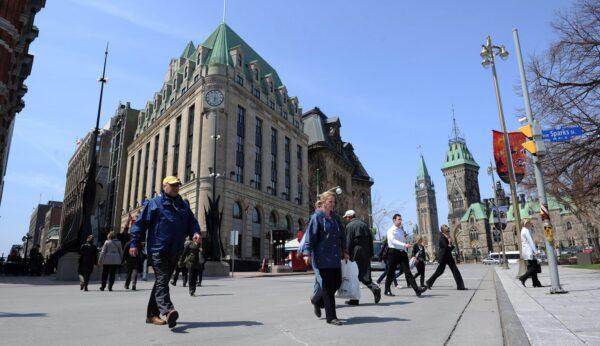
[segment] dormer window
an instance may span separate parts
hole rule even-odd
[[[242,66],[243,60],[242,55],[238,53],[237,58],[237,66],[240,67]]]
[[[254,79],[258,81],[259,77],[259,73],[258,69],[255,68],[253,72],[254,72]]]
[[[184,78],[187,78],[188,74],[188,66],[185,67]]]

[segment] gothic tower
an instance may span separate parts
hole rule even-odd
[[[418,234],[425,239],[427,244],[426,248],[432,260],[435,258],[439,235],[439,228],[436,202],[434,185],[430,177],[422,154],[421,154],[418,168],[417,179],[415,185],[415,190],[417,210],[418,220]]]
[[[442,169],[446,181],[446,185],[448,204],[448,223],[453,237],[457,237],[460,232],[460,221],[463,216],[471,204],[480,202],[480,194],[478,182],[478,176],[479,166],[475,161],[457,127],[455,118],[453,118],[453,132],[448,144],[449,146],[446,155],[445,162]]]

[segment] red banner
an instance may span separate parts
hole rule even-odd
[[[527,139],[521,132],[510,132],[508,133],[514,170],[516,178],[516,183],[520,183],[525,174],[525,169],[526,155],[522,145]],[[508,184],[509,182],[509,177],[508,166],[505,148],[503,132],[493,131],[493,146],[497,172],[502,181]]]

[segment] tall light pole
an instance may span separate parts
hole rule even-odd
[[[494,199],[496,198],[495,193],[495,185],[496,185],[494,177],[494,168],[491,162],[488,168],[488,174],[491,176],[493,185],[492,186],[494,193],[494,197],[492,201],[495,212],[497,213],[499,229],[502,251],[502,258],[503,256],[502,265],[502,269],[509,269],[508,263],[506,259],[506,249],[503,236],[504,229],[502,229],[502,222],[500,216],[500,211],[498,207],[498,202]]]
[[[521,226],[520,209],[516,187],[516,180],[512,158],[508,133],[506,127],[504,116],[495,64],[495,56],[497,55],[504,60],[509,56],[504,46],[496,46],[492,44],[492,40],[490,36],[488,36],[484,45],[482,45],[482,49],[480,55],[483,60],[481,65],[485,68],[491,67],[499,118],[504,139],[504,143],[509,176],[509,187],[510,185],[513,212],[515,220],[517,233],[517,243],[519,251],[521,250],[520,240],[521,236]],[[519,273],[521,273],[524,269],[523,261],[519,260]]]
[[[567,293],[561,286],[557,266],[556,254],[553,245],[553,238],[552,225],[550,219],[542,172],[540,160],[535,154],[532,158],[538,195],[543,223],[545,236],[544,236],[551,281],[551,286],[550,293]],[[517,29],[513,29],[513,33],[514,37],[521,80],[522,91],[524,99],[526,115],[529,123],[534,128],[534,140],[536,147],[541,140],[541,133],[539,133],[532,114],[525,73],[522,58],[520,44]],[[539,155],[542,155],[542,151],[538,150]]]

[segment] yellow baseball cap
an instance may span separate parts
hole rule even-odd
[[[168,176],[164,178],[162,182],[163,184],[176,185],[180,185],[182,184],[179,178],[178,178],[174,176]]]

